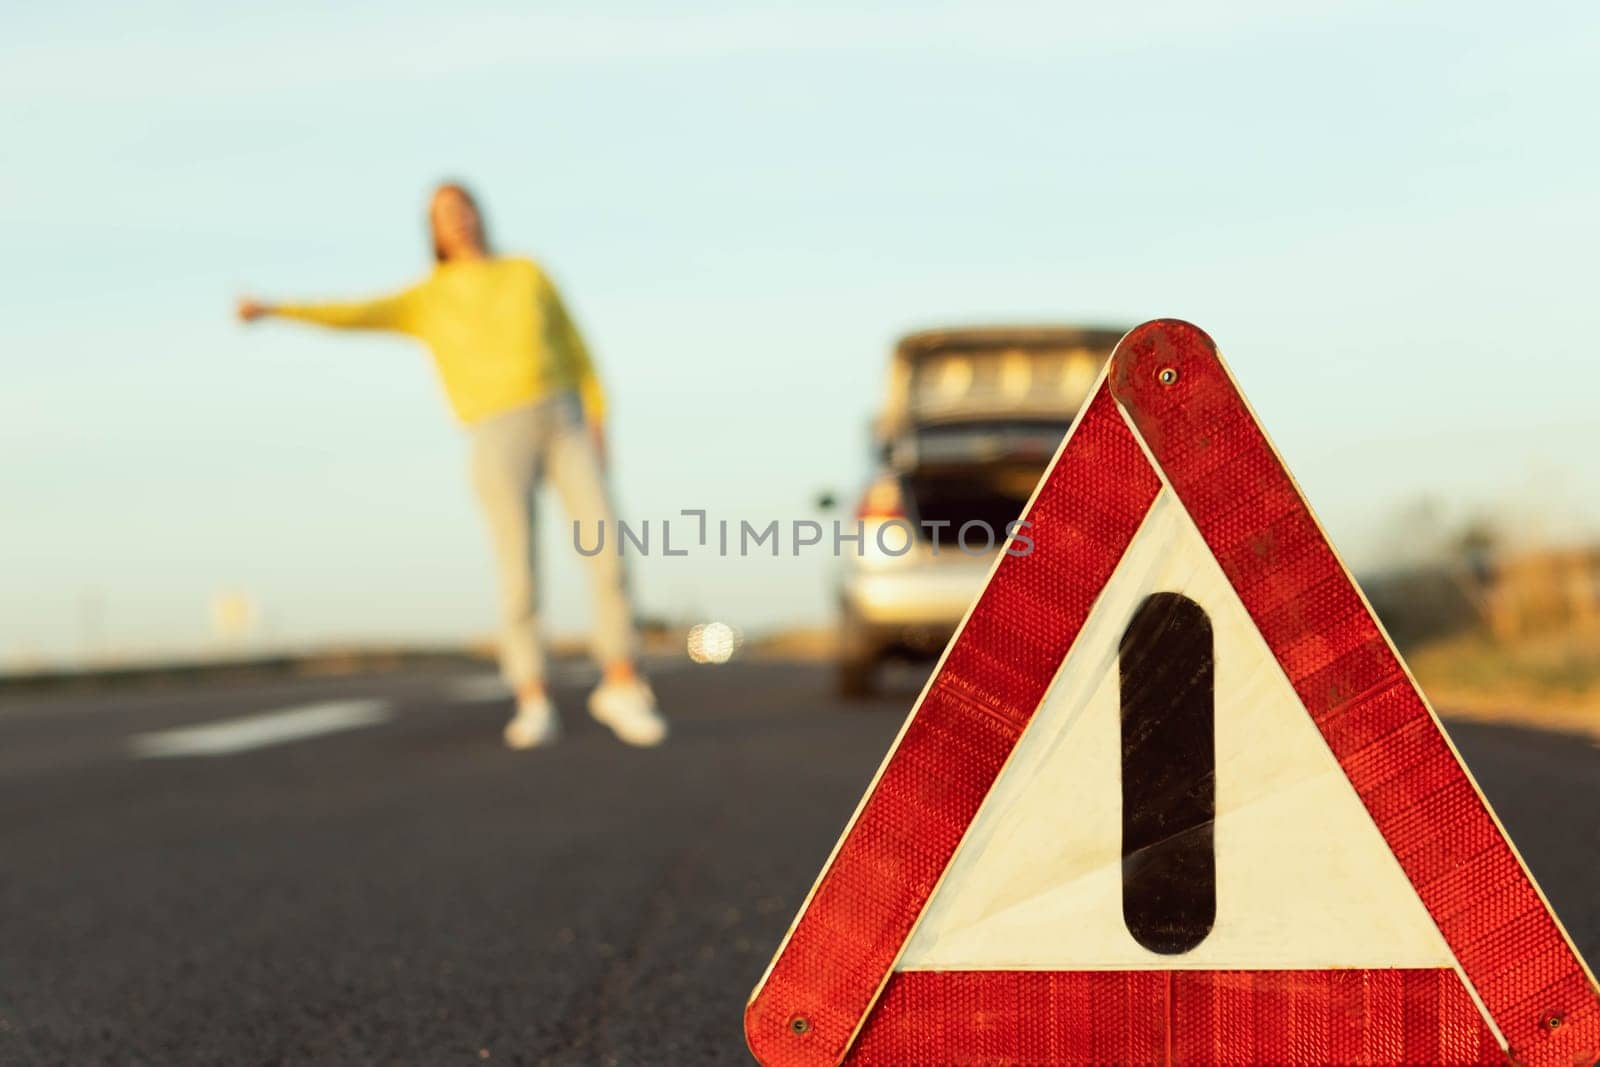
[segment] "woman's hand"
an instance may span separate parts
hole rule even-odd
[[[245,296],[238,299],[236,306],[236,316],[242,323],[250,323],[271,314],[272,310],[270,306],[251,297]]]

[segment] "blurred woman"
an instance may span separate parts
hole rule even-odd
[[[518,750],[549,744],[558,738],[561,725],[544,687],[545,659],[537,616],[533,510],[537,488],[548,476],[570,516],[587,528],[613,519],[604,472],[604,399],[589,353],[551,281],[533,260],[492,253],[479,205],[463,186],[448,182],[433,192],[428,214],[435,264],[429,276],[399,293],[360,303],[267,303],[241,298],[237,314],[245,323],[272,316],[337,328],[393,330],[420,339],[431,351],[451,405],[471,436],[471,477],[487,523],[498,567],[502,622],[500,661],[502,674],[516,692],[516,713],[504,730],[505,743]],[[637,641],[619,553],[605,550],[587,557],[594,600],[593,651],[603,678],[588,700],[590,713],[628,744],[658,745],[668,733],[649,686],[635,668]]]

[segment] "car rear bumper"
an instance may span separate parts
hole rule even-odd
[[[874,629],[918,628],[943,628],[947,633],[954,630],[982,589],[993,562],[993,556],[973,557],[953,553],[947,558],[930,559],[914,565],[873,570],[863,569],[851,574],[842,591],[845,606],[859,622]]]

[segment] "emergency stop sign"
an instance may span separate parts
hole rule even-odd
[[[1600,992],[1204,333],[1190,324],[1162,319],[1126,335],[1028,505],[1032,552],[1001,555],[750,1000],[744,1025],[751,1050],[766,1067],[857,1065],[1102,1064],[1592,1064],[1600,1054]]]

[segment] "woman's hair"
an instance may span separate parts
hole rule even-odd
[[[430,196],[427,214],[427,225],[430,243],[436,262],[444,262],[447,258],[438,240],[433,205],[439,194],[448,191],[453,192],[463,198],[472,209],[478,221],[480,239],[486,253],[490,251],[491,246],[488,234],[488,227],[484,212],[478,200],[464,183],[454,180],[439,183]]]

